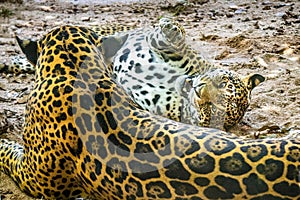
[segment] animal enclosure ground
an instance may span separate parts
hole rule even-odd
[[[159,0],[147,2],[99,4],[95,5],[87,4],[74,4],[69,1],[53,1],[40,0],[38,1],[27,1],[22,4],[10,3],[0,3],[0,63],[9,63],[12,56],[22,54],[14,38],[15,34],[23,38],[30,37],[34,39],[40,38],[43,34],[55,27],[66,24],[90,26],[100,24],[125,24],[139,27],[150,26],[157,23],[159,18],[163,16],[172,16],[185,26],[187,34],[187,41],[207,59],[225,69],[233,70],[244,76],[253,73],[259,73],[266,77],[266,81],[253,90],[251,104],[241,123],[232,131],[243,137],[251,137],[255,134],[260,134],[260,137],[280,137],[300,130],[300,2],[296,0],[292,1],[249,1],[243,0],[229,1],[215,0],[207,1],[195,0],[187,4],[181,5],[170,0]],[[0,129],[0,137],[15,140],[22,142],[21,135],[26,99],[32,87],[33,75],[17,76],[2,74],[0,78]],[[0,199],[31,199],[20,192],[6,175],[0,174]]]

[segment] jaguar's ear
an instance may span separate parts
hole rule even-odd
[[[16,36],[16,39],[22,51],[26,56],[29,62],[35,66],[37,62],[38,56],[38,46],[37,41],[33,41],[28,39],[23,40]]]
[[[112,58],[123,45],[127,39],[128,38],[128,34],[126,34],[122,36],[115,36],[117,35],[104,37],[102,42],[101,47],[100,49],[103,55],[106,60],[110,60],[110,58]]]
[[[257,74],[252,74],[248,76],[243,79],[243,81],[246,87],[250,90],[252,90],[261,83],[265,81],[265,77],[261,76],[263,75]]]

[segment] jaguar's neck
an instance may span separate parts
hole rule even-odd
[[[24,152],[23,154],[24,147],[19,144],[13,141],[9,141],[5,139],[0,139],[0,171],[3,172],[11,177],[16,184],[20,183],[19,179],[20,175],[21,167],[23,160]]]

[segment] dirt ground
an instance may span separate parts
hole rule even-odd
[[[135,25],[139,27],[146,26],[151,26],[156,23],[161,16],[172,16],[183,24],[188,36],[188,42],[207,59],[223,68],[233,70],[244,76],[253,73],[258,73],[266,77],[266,81],[253,90],[251,105],[241,123],[232,131],[244,137],[253,137],[258,134],[262,137],[280,137],[290,134],[299,135],[300,129],[300,2],[296,0],[292,1],[254,1],[238,0],[234,1],[210,0],[195,0],[183,5],[176,3],[176,0],[139,1],[128,3],[111,3],[104,1],[95,5],[89,2],[43,0],[27,1],[22,4],[8,3],[0,3],[0,63],[9,63],[12,56],[20,54],[20,50],[13,36],[18,35],[22,38],[39,38],[42,34],[55,27],[64,24],[83,25],[87,26],[101,24],[119,24]],[[20,141],[26,98],[32,87],[33,75],[11,76],[13,75],[0,74],[0,137]],[[0,173],[0,199],[31,199],[20,192],[6,176]]]

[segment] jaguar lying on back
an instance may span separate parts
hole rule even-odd
[[[99,49],[100,39],[94,32],[85,28],[72,26],[63,26],[51,31],[38,42],[41,50],[37,60],[34,89],[30,94],[26,109],[24,134],[23,134],[24,146],[4,139],[0,139],[0,170],[10,176],[22,190],[33,197],[47,199],[68,199],[78,197],[85,197],[91,199],[237,199],[300,199],[299,179],[300,167],[300,140],[295,139],[285,140],[244,140],[216,129],[203,128],[179,123],[141,109],[134,103],[123,88],[113,80],[111,68],[105,66]]]
[[[107,64],[113,63],[112,69],[117,82],[122,85],[135,102],[143,108],[153,113],[161,115],[177,121],[200,126],[208,126],[228,130],[239,122],[242,118],[249,105],[251,90],[265,79],[261,75],[255,74],[242,79],[235,73],[227,70],[218,69],[213,66],[200,57],[196,51],[186,44],[184,27],[168,18],[162,18],[157,28],[137,29],[116,35],[103,38],[101,49]],[[35,65],[37,53],[31,48],[35,47],[40,50],[35,42],[23,42],[18,39],[20,45],[30,61]],[[107,31],[103,28],[97,30],[98,35],[114,32],[112,31]]]
[[[242,79],[234,72],[217,68],[205,60],[193,49],[185,42],[185,31],[182,25],[168,18],[162,18],[159,23],[159,27],[148,29],[138,29],[133,32],[126,33],[126,39],[124,43],[113,58],[114,67],[113,69],[116,79],[125,89],[128,94],[143,108],[153,113],[161,115],[177,121],[200,126],[213,127],[228,130],[237,124],[242,118],[249,105],[251,90],[266,79],[258,74],[251,75]]]

